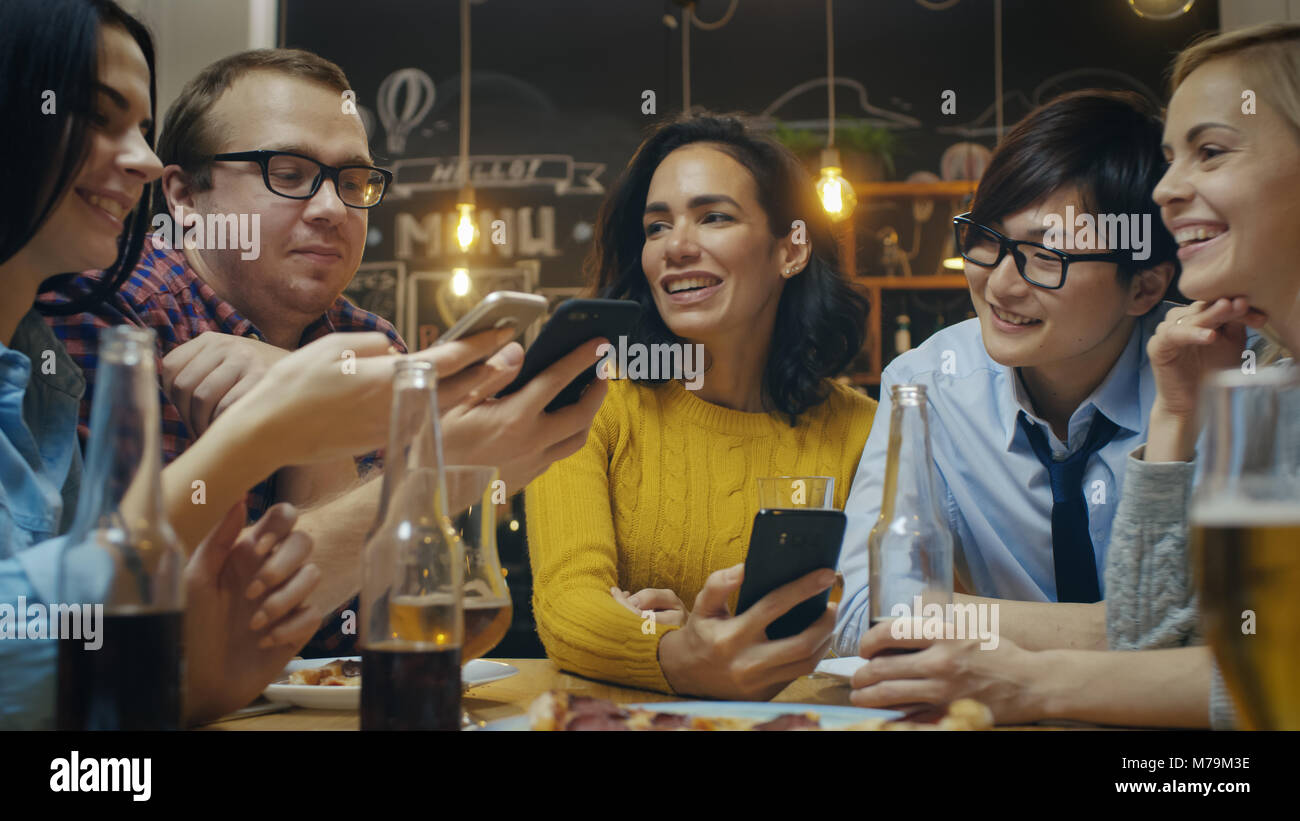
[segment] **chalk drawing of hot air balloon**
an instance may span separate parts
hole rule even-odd
[[[399,155],[405,153],[406,141],[411,130],[423,120],[433,106],[435,95],[435,85],[426,73],[416,68],[406,68],[391,72],[379,86],[377,104],[379,117],[386,131],[388,152]]]

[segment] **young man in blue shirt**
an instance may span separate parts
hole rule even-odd
[[[889,431],[890,388],[898,383],[925,385],[936,490],[944,524],[953,533],[956,585],[964,593],[1000,601],[1000,634],[1026,647],[1105,647],[1103,572],[1106,547],[1128,453],[1146,438],[1146,422],[1156,393],[1145,346],[1169,306],[1160,304],[1175,275],[1175,247],[1151,199],[1162,171],[1161,124],[1155,112],[1137,95],[1090,91],[1063,96],[1032,113],[1006,137],[981,181],[971,212],[954,221],[977,318],[942,330],[917,349],[897,357],[882,374],[879,414],[863,453],[846,508],[849,519],[841,560],[845,581],[835,645],[840,655],[855,655],[868,624],[868,534],[879,516]]]

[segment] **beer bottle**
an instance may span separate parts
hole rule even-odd
[[[925,387],[920,385],[894,385],[891,390],[892,403],[882,502],[878,519],[868,536],[870,623],[891,618],[928,618],[939,613],[945,616],[953,595],[953,540],[937,502],[929,437]]]
[[[71,612],[58,643],[57,725],[64,730],[142,730],[179,729],[182,715],[183,570],[186,558],[163,509],[161,489],[161,425],[153,330],[118,325],[102,331],[87,458],[75,516],[60,559],[58,607]],[[97,623],[98,636],[88,635]]]
[[[389,439],[378,516],[364,547],[360,642],[362,650],[361,726],[363,730],[431,729],[454,730],[460,729],[461,653],[463,638],[463,578],[465,561],[462,546],[449,520],[446,498],[436,392],[436,376],[429,362],[401,361],[395,369]]]

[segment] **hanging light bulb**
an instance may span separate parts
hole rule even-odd
[[[458,174],[461,188],[456,207],[459,215],[456,231],[457,242],[462,254],[468,253],[477,238],[477,231],[473,218],[475,207],[474,191],[470,181],[469,154],[470,128],[471,63],[470,58],[470,0],[461,0],[460,6],[461,28],[461,79],[460,136]],[[465,290],[456,292],[460,295],[468,292],[468,273],[464,273]]]
[[[458,297],[464,297],[470,292],[471,284],[468,268],[454,268],[450,286],[451,290],[454,295]]]
[[[817,193],[824,209],[832,221],[842,221],[851,216],[857,204],[857,198],[852,186],[842,175],[838,150],[829,147],[822,152],[822,166],[820,176],[816,184]]]
[[[1169,20],[1180,16],[1190,10],[1196,0],[1128,0],[1128,4],[1136,15],[1144,18],[1154,20]]]
[[[472,191],[467,191],[463,193],[456,206],[459,216],[456,228],[456,234],[457,242],[462,253],[467,253],[477,238],[478,232],[474,222],[475,205]]]

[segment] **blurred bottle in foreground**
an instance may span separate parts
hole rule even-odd
[[[68,637],[77,630],[61,630],[58,661],[57,724],[62,730],[144,730],[179,729],[182,715],[183,635],[183,570],[186,558],[164,514],[161,490],[161,428],[153,330],[118,325],[102,332],[88,452],[76,513],[60,563],[59,601],[54,605],[80,619],[83,636]],[[84,630],[99,621],[97,640],[88,642]]]
[[[458,730],[461,722],[461,652],[464,635],[463,596],[464,554],[448,516],[437,403],[436,377],[429,362],[404,361],[396,365],[389,436],[381,500],[375,524],[364,548],[360,638],[362,650],[361,729],[366,730]]]

